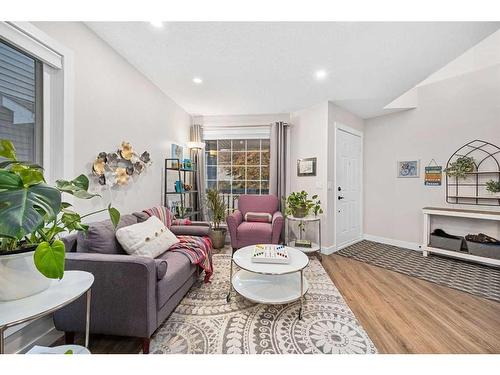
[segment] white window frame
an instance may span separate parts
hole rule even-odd
[[[74,57],[72,51],[59,43],[29,22],[2,22],[0,24],[0,36],[9,43],[39,60],[43,63],[43,154],[42,158],[47,181],[51,183],[60,178],[72,178],[74,171],[74,90]]]

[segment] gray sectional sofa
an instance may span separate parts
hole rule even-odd
[[[167,252],[154,259],[126,254],[115,237],[115,231],[110,220],[90,224],[86,237],[81,233],[70,235],[63,239],[66,245],[66,270],[81,270],[91,272],[96,278],[92,288],[90,333],[137,337],[143,339],[143,353],[148,353],[150,337],[175,308],[198,278],[198,267],[191,264],[186,256],[177,252]],[[74,332],[85,332],[85,301],[83,297],[54,314],[54,322],[57,329],[65,332],[66,342],[71,343],[74,339]],[[188,226],[172,226],[171,230],[177,235],[188,235],[203,236],[208,234],[208,224],[196,222]],[[132,215],[123,215],[118,227],[132,225],[147,218],[144,213],[136,213]]]

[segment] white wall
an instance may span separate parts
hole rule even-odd
[[[426,206],[458,207],[445,203],[445,187],[426,187],[423,183],[423,169],[433,159],[444,166],[449,157],[462,145],[477,138],[500,146],[500,64],[494,66],[458,76],[418,88],[419,108],[370,119],[365,122],[364,157],[364,198],[365,203],[364,226],[365,234],[417,244],[422,242],[422,218],[421,209]],[[421,179],[396,179],[396,160],[412,160],[421,159]],[[480,206],[466,206],[467,208],[488,209]]]
[[[189,138],[190,115],[168,97],[101,39],[81,22],[36,22],[35,25],[65,46],[73,50],[75,63],[74,103],[75,119],[74,165],[75,176],[81,173],[88,174],[91,170],[91,163],[100,151],[110,152],[117,150],[122,141],[129,141],[137,152],[149,151],[154,164],[128,186],[110,189],[93,184],[92,188],[102,194],[104,200],[94,199],[89,202],[77,202],[77,208],[84,212],[101,207],[109,201],[123,213],[128,213],[161,204],[163,160],[170,152],[171,142],[185,145]]]

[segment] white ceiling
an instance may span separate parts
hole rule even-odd
[[[231,23],[209,22],[168,22],[160,30],[145,22],[89,22],[88,26],[190,114],[210,115],[285,113],[304,108],[325,100],[331,100],[365,119],[386,113],[384,106],[499,28],[500,23],[490,22],[363,23],[359,22],[298,23],[274,22]],[[328,72],[327,78],[319,83],[314,77],[314,72],[322,68]],[[193,77],[203,78],[203,84],[197,85],[192,82]]]

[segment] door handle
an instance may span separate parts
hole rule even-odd
[[[338,196],[338,200],[344,199],[344,197],[342,196]]]

